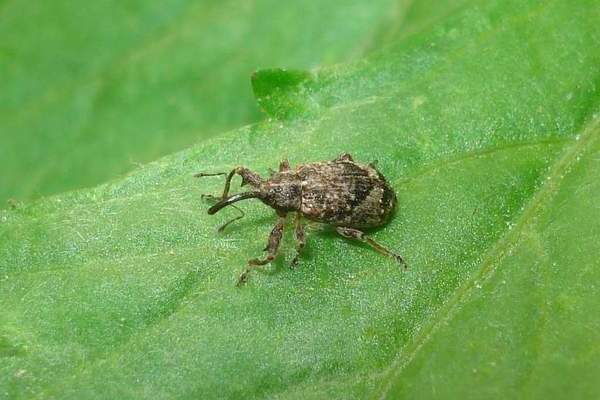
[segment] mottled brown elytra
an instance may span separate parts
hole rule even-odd
[[[379,227],[387,222],[392,214],[396,204],[396,195],[383,176],[375,167],[373,163],[367,165],[357,164],[349,154],[345,153],[332,161],[303,164],[291,170],[288,161],[284,160],[280,163],[279,172],[273,172],[268,180],[263,179],[257,174],[242,166],[234,168],[227,176],[223,193],[218,202],[208,209],[208,213],[212,215],[227,206],[236,207],[232,204],[245,199],[256,198],[274,209],[278,216],[277,223],[270,233],[265,251],[268,253],[264,259],[253,259],[248,262],[248,266],[239,277],[238,286],[245,282],[251,270],[269,263],[275,258],[282,236],[287,213],[296,212],[295,225],[296,255],[292,262],[292,266],[296,265],[305,240],[302,218],[334,226],[336,231],[344,237],[359,240],[368,244],[380,253],[391,257],[401,264],[405,264],[402,257],[392,252],[363,233],[362,229]],[[231,180],[237,174],[242,177],[242,186],[249,185],[252,190],[229,196]],[[224,175],[226,173],[197,173],[196,177]],[[243,213],[219,228],[220,231],[232,221],[242,218]]]

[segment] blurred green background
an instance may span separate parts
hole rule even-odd
[[[181,149],[221,132],[263,119],[252,93],[249,79],[254,70],[269,67],[310,68],[354,59],[372,48],[381,34],[392,31],[403,9],[402,3],[390,0],[356,1],[296,1],[284,2],[272,0],[242,1],[213,0],[119,1],[80,2],[68,0],[24,2],[0,1],[0,202],[4,208],[8,198],[23,200],[97,184],[165,154]]]

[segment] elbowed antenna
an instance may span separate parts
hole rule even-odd
[[[219,201],[219,202],[208,209],[208,214],[214,214],[223,208],[241,200],[252,198],[258,198],[260,194],[257,192],[245,192],[243,193],[235,194],[228,197]]]

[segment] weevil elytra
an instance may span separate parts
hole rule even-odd
[[[292,266],[296,265],[305,241],[303,218],[333,226],[341,236],[361,241],[369,245],[378,252],[391,257],[401,264],[405,264],[401,256],[389,250],[365,234],[361,229],[374,228],[384,225],[391,217],[397,202],[395,193],[381,173],[376,169],[374,164],[364,165],[355,162],[350,154],[344,153],[332,161],[303,164],[291,170],[288,161],[284,160],[280,163],[278,172],[273,172],[267,181],[247,168],[241,166],[233,169],[227,176],[223,193],[218,202],[208,209],[210,215],[243,199],[257,198],[276,211],[278,219],[269,236],[266,248],[267,256],[262,259],[253,259],[248,262],[248,266],[239,277],[238,287],[246,281],[251,270],[269,263],[275,259],[283,233],[285,220],[288,213],[295,213],[295,226],[296,254],[292,262]],[[242,186],[249,185],[251,190],[241,193],[229,195],[231,180],[236,174],[242,176]],[[208,174],[199,172],[196,177],[219,175],[225,175],[225,173]],[[221,230],[233,220],[219,228]]]

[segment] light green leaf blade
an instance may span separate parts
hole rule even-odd
[[[270,0],[240,1],[201,1],[170,0],[160,3],[135,0],[107,1],[79,4],[66,0],[33,3],[16,0],[0,5],[0,167],[2,171],[0,205],[9,198],[26,199],[97,184],[131,170],[138,164],[186,147],[202,139],[262,118],[248,82],[250,74],[258,68],[278,67],[311,68],[321,64],[344,61],[360,55],[392,7],[391,0],[350,3],[343,1],[276,1]]]
[[[314,72],[304,101],[297,91],[285,90],[301,113],[275,113],[280,119],[242,128],[140,168],[126,178],[92,189],[58,196],[0,214],[0,357],[0,392],[10,397],[115,398],[358,398],[421,394],[436,396],[426,386],[430,370],[438,380],[463,379],[466,385],[444,387],[446,397],[461,397],[474,373],[438,352],[454,332],[464,331],[454,349],[473,343],[481,320],[498,318],[492,282],[535,278],[540,275],[517,258],[519,246],[530,247],[519,232],[545,231],[554,220],[566,239],[578,235],[593,245],[598,239],[598,216],[593,214],[598,152],[598,117],[599,9],[595,2],[484,2],[462,8],[418,35],[412,36],[363,61]],[[247,217],[221,236],[214,229],[230,215],[207,216],[199,194],[220,191],[221,179],[193,180],[194,171],[224,171],[242,162],[264,174],[286,155],[293,164],[331,158],[346,150],[365,163],[375,159],[398,193],[401,207],[395,219],[372,236],[403,254],[410,265],[407,272],[363,246],[358,246],[312,227],[300,268],[291,272],[286,265],[294,254],[292,238],[286,236],[279,260],[265,273],[253,275],[247,287],[239,291],[233,285],[246,260],[260,254],[274,215],[258,203],[246,203]],[[487,393],[523,393],[542,398],[543,384],[559,378],[553,372],[568,369],[572,388],[598,354],[570,341],[555,365],[537,363],[539,387],[528,386],[511,364],[486,353],[482,357],[503,367],[494,378],[478,382]],[[505,310],[512,330],[537,308],[529,293],[506,297]],[[533,344],[509,338],[505,354],[520,354],[524,363],[534,363]],[[583,271],[594,270],[592,245],[586,245],[581,256],[566,258]],[[571,300],[594,316],[593,291],[581,291]],[[571,287],[553,268],[542,272],[550,287]],[[551,234],[542,249],[550,255],[569,248]],[[575,205],[589,211],[587,225],[564,225],[577,216]],[[560,208],[581,182],[580,202]],[[597,330],[584,331],[585,343],[597,343]],[[600,388],[592,381],[581,392],[598,395]],[[483,348],[495,339],[491,332],[480,337]],[[560,328],[564,321],[548,313],[549,322]],[[553,296],[542,289],[537,297]],[[413,378],[423,385],[407,386]],[[549,358],[551,349],[540,347]]]
[[[596,118],[564,152],[547,174],[547,179],[506,234],[486,255],[481,269],[475,277],[465,282],[405,349],[399,354],[381,385],[381,392],[373,398],[595,398],[600,391],[595,378],[600,374],[599,359],[600,323],[598,319],[597,284],[600,273],[600,262],[596,256],[597,245],[600,238],[600,217],[597,201],[600,193],[600,118]]]

